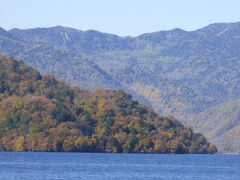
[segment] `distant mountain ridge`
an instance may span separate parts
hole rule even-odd
[[[23,41],[36,44],[49,45],[62,48],[75,53],[93,53],[97,51],[108,50],[130,50],[137,49],[141,47],[138,43],[135,38],[127,37],[123,38],[116,35],[109,34],[96,31],[92,30],[85,31],[75,30],[77,29],[68,28],[60,26],[49,28],[39,28],[26,30],[14,29],[10,30],[8,33],[13,34]]]
[[[20,59],[29,65],[37,69],[43,73],[50,73],[55,74],[58,79],[65,79],[67,83],[83,88],[92,89],[100,88],[117,89],[122,89],[128,92],[141,101],[146,103],[162,114],[173,114],[186,124],[190,124],[202,132],[205,130],[200,127],[195,127],[194,117],[212,107],[222,103],[240,98],[240,74],[239,70],[240,64],[240,23],[218,23],[193,31],[186,31],[178,29],[143,34],[137,37],[120,37],[115,35],[93,31],[82,31],[59,26],[51,28],[40,28],[25,30],[15,29],[8,31],[0,30],[0,53]],[[234,152],[239,150],[235,148],[226,150]],[[203,120],[211,122],[211,119]]]

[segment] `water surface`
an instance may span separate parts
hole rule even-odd
[[[118,180],[123,179],[135,180],[144,179],[171,179],[186,180],[191,179],[212,180],[216,179],[231,180],[240,180],[240,155],[191,155],[141,154],[122,154],[88,153],[56,153],[34,152],[0,152],[0,179],[13,180],[22,180],[59,179],[57,180],[74,179],[92,180],[99,179],[114,179]]]

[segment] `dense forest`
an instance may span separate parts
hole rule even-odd
[[[90,91],[68,86],[63,80],[57,81],[53,75],[43,75],[19,61],[2,56],[0,58],[0,150],[5,151],[43,151],[88,152],[94,152],[155,153],[216,153],[217,149],[215,145],[208,143],[206,138],[199,133],[194,133],[191,127],[185,127],[173,117],[169,116],[161,116],[157,114],[150,108],[132,99],[131,95],[127,94],[122,91],[104,90],[100,90]]]

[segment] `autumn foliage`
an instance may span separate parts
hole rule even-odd
[[[1,56],[0,59],[0,150],[9,151],[55,151],[78,152],[122,152],[127,153],[131,152],[150,153],[214,153],[218,151],[215,146],[210,144],[203,135],[194,133],[190,127],[185,127],[177,121],[174,117],[168,116],[161,116],[157,114],[150,108],[133,100],[131,96],[122,91],[102,90],[90,91],[68,86],[62,81],[58,81],[51,75],[42,75],[33,69],[28,67],[21,62]]]

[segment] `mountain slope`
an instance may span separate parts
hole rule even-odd
[[[239,99],[231,101],[225,102],[221,104],[210,108],[201,113],[194,117],[191,122],[194,126],[199,128],[194,129],[197,131],[201,131],[205,136],[211,140],[211,142],[217,143],[218,145],[219,150],[225,152],[234,152],[234,150],[239,149],[240,149],[240,143],[239,139],[240,135],[240,99]]]
[[[217,152],[216,147],[207,142],[206,138],[200,134],[193,133],[191,129],[185,127],[174,118],[158,115],[144,105],[132,100],[131,96],[122,91],[100,90],[93,92],[69,87],[62,81],[56,81],[53,75],[42,76],[35,70],[26,66],[22,63],[15,60],[0,56],[0,150],[15,151],[65,151],[98,152],[131,152],[154,153],[213,153]]]

